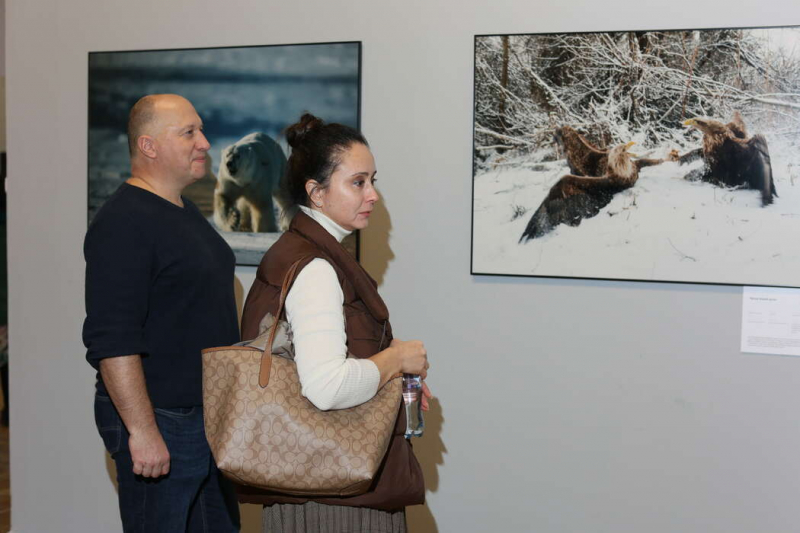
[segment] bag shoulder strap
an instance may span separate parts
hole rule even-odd
[[[304,256],[292,264],[285,275],[282,285],[278,308],[275,315],[268,340],[263,352],[260,364],[259,375],[259,387],[264,388],[268,387],[272,360],[272,347],[276,333],[278,328],[278,324],[284,311],[285,300],[293,282],[300,265],[307,261],[310,256]]]

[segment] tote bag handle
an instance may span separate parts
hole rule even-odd
[[[259,387],[264,388],[268,387],[272,360],[272,347],[277,330],[279,321],[284,309],[285,300],[294,278],[299,267],[309,257],[303,257],[291,265],[283,281],[279,301],[279,305],[271,329],[269,337],[261,358],[259,373]]]

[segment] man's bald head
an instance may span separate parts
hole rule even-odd
[[[143,135],[156,136],[159,132],[162,126],[159,111],[183,102],[190,103],[186,99],[178,95],[172,94],[155,94],[144,96],[137,101],[131,109],[128,122],[127,130],[129,149],[130,154],[132,158],[137,154],[137,139]]]

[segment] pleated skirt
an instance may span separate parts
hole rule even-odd
[[[300,505],[290,504],[278,504],[263,507],[262,520],[262,533],[406,533],[405,511],[388,512],[379,510],[354,507],[325,505],[314,502],[308,502]]]

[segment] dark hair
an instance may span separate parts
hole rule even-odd
[[[369,146],[363,135],[357,129],[337,123],[327,123],[308,113],[304,113],[298,122],[287,127],[285,133],[287,141],[292,150],[287,165],[286,185],[290,199],[294,204],[308,206],[309,198],[305,188],[306,182],[311,179],[319,183],[319,188],[324,189],[329,186],[331,176],[341,162],[341,155],[352,145],[357,143]]]

